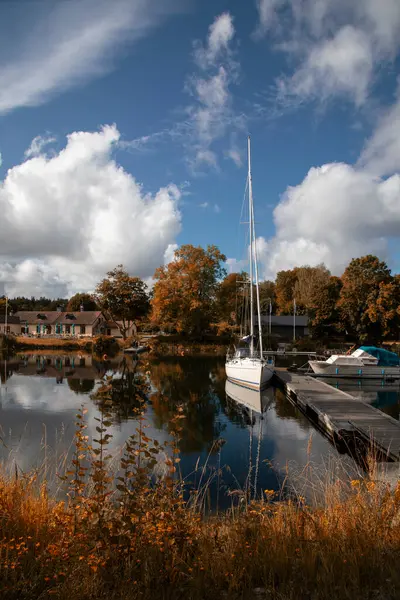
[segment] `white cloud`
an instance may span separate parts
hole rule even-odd
[[[343,26],[332,39],[326,40],[312,47],[305,61],[291,78],[281,78],[278,83],[278,87],[281,100],[285,101],[289,98],[296,98],[301,101],[310,99],[324,101],[335,95],[346,95],[358,105],[363,104],[367,98],[373,70],[373,60],[370,40],[366,33],[351,26]]]
[[[204,46],[197,42],[195,46],[195,62],[199,68],[199,72],[194,73],[188,81],[187,90],[191,95],[193,100],[186,110],[189,119],[186,129],[190,139],[189,147],[190,151],[189,161],[194,170],[203,164],[217,168],[217,157],[212,147],[214,142],[224,137],[228,126],[233,124],[235,117],[232,107],[232,100],[230,87],[237,79],[238,66],[233,59],[231,46],[235,33],[232,16],[228,13],[224,13],[215,19],[209,30],[208,38]]]
[[[230,49],[229,45],[235,34],[235,30],[233,24],[233,19],[229,12],[225,12],[218,16],[214,21],[209,28],[209,33],[206,45],[202,46],[199,42],[195,42],[195,59],[200,67],[205,69],[209,66],[215,66],[216,62],[221,56],[221,54],[230,54]]]
[[[305,264],[316,265],[323,262],[336,274],[340,274],[352,258],[371,253],[387,259],[388,251],[388,238],[400,238],[400,205],[398,201],[400,193],[400,175],[395,175],[386,180],[376,177],[370,173],[343,163],[333,163],[310,169],[305,179],[297,186],[288,188],[274,212],[276,232],[275,237],[269,241],[265,252],[260,252],[263,268],[263,276],[267,278],[275,275],[277,271]]]
[[[385,112],[378,123],[372,136],[368,141],[360,157],[359,164],[372,172],[382,176],[392,174],[400,170],[400,90],[399,90],[397,102]]]
[[[214,205],[213,209],[215,213],[219,214],[221,211],[221,209],[219,205],[218,204],[214,204]]]
[[[7,6],[0,7],[0,21],[4,30],[0,44],[0,113],[5,113],[18,107],[38,105],[60,90],[64,90],[90,78],[101,75],[112,67],[112,61],[115,54],[122,47],[139,39],[147,33],[150,28],[158,24],[164,15],[173,10],[173,0],[159,1],[151,0],[71,0],[67,2],[56,3],[50,9],[41,10],[36,3],[24,7],[25,28],[21,27],[20,39],[8,39],[7,33],[12,24],[7,22]],[[13,51],[9,52],[11,44]]]
[[[205,209],[203,208],[207,208],[209,204],[207,203],[209,202],[205,202],[200,204],[199,203],[199,207]]]
[[[378,3],[374,0],[358,0],[354,2],[342,0],[258,0],[259,18],[258,33],[271,29],[277,43],[276,48],[290,54],[290,64],[295,66],[293,75],[278,78],[278,99],[285,104],[297,103],[306,100],[325,101],[337,95],[345,96],[359,106],[367,101],[371,89],[384,64],[392,61],[399,51],[400,43],[400,2],[396,0],[384,0]]]
[[[271,25],[276,22],[277,14],[277,10],[285,4],[285,0],[256,0],[257,7],[259,18],[259,22],[258,27],[256,31],[257,36],[261,35],[270,29]]]
[[[164,265],[166,265],[173,261],[175,258],[175,251],[179,248],[178,244],[174,243],[173,244],[169,244],[164,253]]]
[[[144,192],[140,184],[112,160],[112,151],[121,136],[115,126],[105,126],[98,132],[76,132],[69,135],[65,148],[51,157],[42,154],[32,158],[9,170],[5,179],[0,185],[0,208],[2,215],[0,226],[0,254],[3,266],[0,272],[0,279],[9,295],[24,294],[61,296],[82,290],[92,290],[104,273],[121,262],[133,274],[145,278],[150,277],[158,266],[164,262],[166,252],[170,252],[180,228],[181,219],[178,204],[181,194],[177,186],[172,184],[160,189],[153,195]]]
[[[51,136],[41,136],[39,135],[34,138],[31,143],[29,148],[24,153],[25,157],[28,158],[35,156],[40,155],[46,146],[56,141],[56,138]]]

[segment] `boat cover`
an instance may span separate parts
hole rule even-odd
[[[400,366],[400,357],[395,353],[384,349],[371,346],[361,346],[359,349],[373,356],[378,359],[378,366]]]

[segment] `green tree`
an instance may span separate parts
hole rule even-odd
[[[175,251],[174,260],[167,265],[157,269],[154,276],[156,281],[153,289],[152,312],[153,321],[163,327],[168,326],[174,328],[178,331],[199,336],[208,328],[216,312],[215,303],[220,280],[225,276],[226,272],[221,263],[225,262],[226,258],[216,246],[209,246],[205,249],[191,245],[184,245]]]
[[[381,284],[387,285],[393,281],[390,271],[385,262],[381,261],[375,256],[369,255],[352,260],[342,276],[342,287],[338,304],[341,312],[342,323],[346,330],[355,335],[362,342],[377,342],[383,337],[385,328],[382,323],[380,312],[376,307],[381,291]]]
[[[146,315],[149,309],[149,299],[146,285],[140,278],[130,276],[122,265],[118,265],[115,269],[107,273],[107,277],[97,285],[95,297],[100,308],[108,314],[113,321],[115,321],[124,339],[126,339],[127,332],[136,321]]]
[[[78,293],[71,297],[67,304],[66,311],[74,312],[75,311],[79,311],[82,305],[84,311],[94,311],[98,309],[96,302],[93,297],[89,294],[85,293]]]

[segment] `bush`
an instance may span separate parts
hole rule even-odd
[[[93,353],[100,355],[106,354],[110,356],[114,356],[120,351],[120,347],[118,343],[114,337],[105,336],[101,335],[96,338],[93,344]]]

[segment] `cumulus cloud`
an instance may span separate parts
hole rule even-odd
[[[71,0],[67,2],[54,3],[50,9],[33,3],[23,6],[23,13],[17,18],[22,25],[15,31],[20,32],[20,38],[9,39],[10,24],[6,6],[0,6],[0,30],[1,34],[0,51],[0,113],[5,113],[17,107],[37,105],[46,101],[48,97],[59,91],[72,87],[83,81],[102,74],[111,68],[113,58],[118,50],[125,45],[138,40],[161,21],[163,17],[174,9],[175,1],[137,0]]]
[[[305,264],[316,265],[323,262],[336,274],[340,274],[351,259],[369,253],[376,254],[383,258],[388,258],[388,238],[400,238],[400,205],[398,201],[400,193],[400,176],[397,174],[387,179],[379,178],[368,172],[343,163],[333,163],[310,169],[303,182],[296,186],[288,188],[274,212],[276,234],[260,252],[260,258],[263,268],[263,276],[267,278],[275,275],[277,271]]]
[[[396,0],[383,0],[378,3],[373,0],[360,0],[353,2],[341,0],[257,0],[259,16],[258,32],[266,32],[274,22],[273,32],[276,42],[276,47],[290,55],[290,63],[295,65],[294,73],[282,76],[277,80],[278,100],[284,104],[294,104],[307,100],[320,100],[325,101],[338,95],[344,96],[359,106],[367,101],[372,86],[383,64],[392,61],[398,52],[400,45],[400,3]]]
[[[59,153],[48,156],[42,152],[9,170],[4,181],[0,183],[0,206],[2,217],[0,224],[0,254],[3,266],[0,271],[0,281],[8,294],[63,296],[79,291],[92,290],[105,272],[120,263],[124,264],[131,273],[144,278],[150,277],[170,252],[180,228],[181,218],[178,205],[181,193],[177,186],[172,184],[160,189],[153,195],[144,192],[142,186],[113,160],[112,152],[120,137],[116,126],[106,126],[97,132],[74,132],[68,136],[66,145]]]

